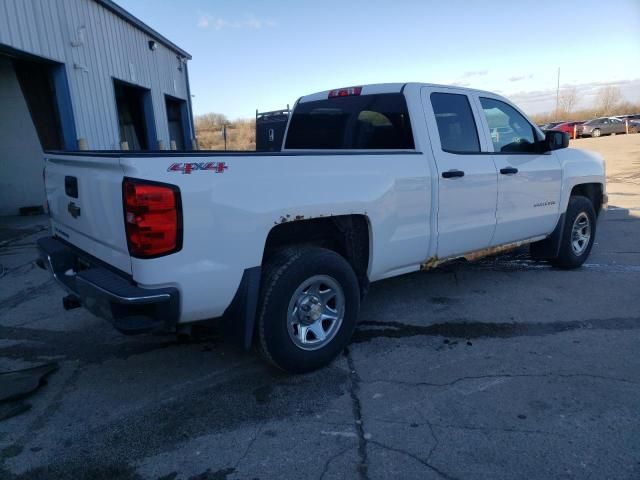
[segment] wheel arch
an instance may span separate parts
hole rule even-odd
[[[571,188],[570,193],[567,197],[561,214],[554,230],[546,239],[533,243],[530,248],[533,256],[541,259],[552,258],[558,255],[560,248],[565,226],[566,213],[570,199],[576,196],[583,196],[589,199],[594,207],[597,217],[603,205],[603,198],[604,184],[597,182],[589,182],[587,183],[578,183]]]
[[[352,267],[357,276],[363,296],[368,289],[372,247],[371,242],[371,225],[368,217],[363,214],[351,214],[308,219],[304,218],[296,218],[275,225],[268,233],[262,257],[262,265],[265,265],[276,252],[284,248],[296,245],[314,245],[334,251],[344,257]]]

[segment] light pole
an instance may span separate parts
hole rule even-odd
[[[557,78],[557,82],[556,101],[556,111],[555,120],[558,121],[559,111],[559,98],[560,78],[560,67],[558,67]]]

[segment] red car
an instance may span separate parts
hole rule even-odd
[[[558,130],[569,134],[571,139],[575,139],[574,131],[575,133],[574,127],[580,125],[585,122],[566,122],[555,126],[552,130]]]

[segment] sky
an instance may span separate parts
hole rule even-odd
[[[507,96],[530,114],[554,110],[558,67],[562,89],[575,85],[581,99],[575,108],[587,108],[593,103],[597,90],[605,85],[617,85],[627,100],[640,102],[640,0],[581,0],[573,3],[550,0],[446,0],[321,0],[225,0],[115,0],[123,7],[193,56],[188,66],[195,114],[213,112],[225,114],[231,119],[254,117],[256,109],[263,111],[280,109],[293,104],[300,96],[329,89],[373,83],[418,81],[430,83],[453,84],[488,90]]]

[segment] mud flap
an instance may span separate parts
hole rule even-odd
[[[548,238],[534,243],[530,245],[530,254],[536,259],[544,260],[557,258],[559,251],[564,230],[565,220],[565,212],[560,217],[554,230]]]
[[[225,335],[232,339],[237,343],[247,350],[251,348],[256,317],[258,302],[260,291],[261,267],[254,267],[245,270],[242,277],[239,287],[230,305],[225,311],[223,315],[223,323]]]

